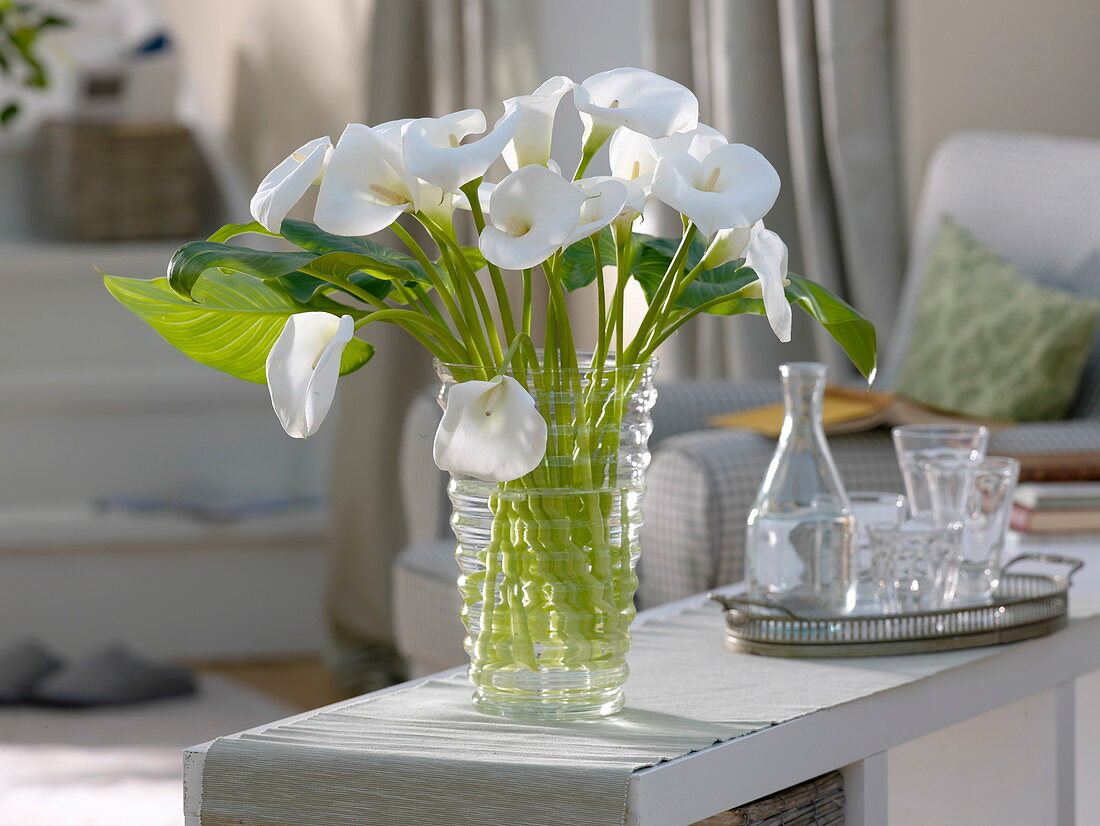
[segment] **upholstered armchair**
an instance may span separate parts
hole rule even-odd
[[[927,253],[945,213],[1021,271],[1044,284],[1100,298],[1100,143],[1033,135],[975,132],[956,135],[941,144],[930,165],[921,198],[896,330],[880,330],[883,368],[879,386],[889,389],[906,351],[913,311],[921,288]],[[639,603],[645,608],[742,578],[746,516],[774,449],[774,442],[753,432],[707,428],[713,414],[778,402],[781,394],[775,380],[740,383],[694,382],[659,384],[642,540]],[[431,442],[440,413],[434,396],[426,392],[410,408],[403,436],[402,491],[410,541],[393,568],[397,645],[415,673],[427,673],[463,662],[462,635],[445,477],[431,462]],[[1026,423],[994,433],[990,451],[1016,454],[1100,450],[1100,347],[1090,357],[1072,417],[1064,421]],[[887,430],[883,429],[831,439],[832,451],[849,490],[900,490],[901,482]]]

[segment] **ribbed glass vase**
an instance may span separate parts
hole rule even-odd
[[[522,479],[497,485],[453,473],[448,491],[453,505],[452,525],[458,541],[459,581],[475,705],[487,713],[523,719],[570,719],[611,715],[622,708],[637,579],[635,573],[651,424],[650,411],[657,397],[652,383],[657,361],[635,366],[589,368],[590,355],[581,355],[579,369],[516,369],[509,372],[530,391],[548,424],[548,449],[541,465]],[[447,387],[459,381],[492,379],[492,368],[436,364],[442,383],[440,401],[445,404]]]

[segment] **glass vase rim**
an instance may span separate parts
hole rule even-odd
[[[655,354],[643,362],[617,365],[613,356],[609,355],[604,362],[603,372],[610,372],[641,368],[657,369],[661,358]],[[452,373],[454,369],[465,370],[475,370],[491,371],[495,374],[500,369],[496,364],[484,365],[471,364],[458,362],[446,362],[437,357],[433,359],[433,364],[437,371],[443,367]],[[591,359],[595,354],[593,350],[576,350],[579,364],[578,368],[566,368],[558,367],[556,372],[579,372],[586,373],[593,369]],[[540,356],[544,353],[544,348],[535,348],[536,353]],[[510,364],[505,373],[512,373],[513,369]]]

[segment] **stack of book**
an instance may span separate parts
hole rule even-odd
[[[1076,539],[1085,540],[1100,540],[1100,482],[1047,482],[1020,484],[1016,492],[1010,524],[1011,528],[1031,540],[1049,539],[1054,540]]]

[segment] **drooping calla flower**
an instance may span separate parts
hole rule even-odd
[[[502,268],[515,270],[529,268],[543,261],[564,244],[577,227],[580,219],[580,210],[587,197],[580,189],[544,166],[525,166],[507,176],[493,189],[489,213],[490,222],[481,233],[479,247],[486,260]]]
[[[420,181],[405,171],[400,142],[393,140],[394,132],[385,125],[375,128],[353,123],[347,126],[333,151],[325,177],[322,181],[315,210],[315,224],[325,231],[341,235],[368,235],[387,227],[402,213],[416,208],[420,193]]]
[[[413,120],[404,127],[404,151],[405,165],[410,173],[447,192],[453,192],[469,181],[482,176],[493,162],[498,158],[517,130],[522,112],[515,99],[505,101],[505,112],[487,134],[485,114],[477,109],[464,110],[439,118],[424,118]],[[465,137],[486,132],[480,139],[467,143],[461,143]]]
[[[689,218],[708,239],[721,229],[752,225],[770,210],[778,196],[780,185],[779,175],[763,155],[745,144],[729,144],[713,150],[701,161],[684,152],[671,152],[658,159],[651,191],[654,196]]]
[[[250,211],[254,219],[271,232],[278,233],[285,217],[304,195],[312,185],[319,183],[324,173],[332,148],[331,139],[326,136],[311,141],[301,146],[279,164],[264,178],[250,202]]]
[[[530,394],[511,376],[499,376],[490,381],[469,381],[452,385],[447,392],[445,412],[436,433],[433,452],[435,462],[440,469],[477,478],[489,482],[505,482],[517,479],[536,469],[546,453],[547,425]]]
[[[681,84],[646,70],[624,67],[596,74],[574,87],[574,100],[584,125],[584,142],[601,142],[620,126],[653,138],[662,138],[674,133],[691,130],[698,125],[699,104],[694,94]]]
[[[550,158],[552,134],[555,116],[560,100],[573,86],[573,82],[566,76],[555,76],[545,82],[529,95],[513,98],[520,111],[519,121],[514,135],[503,151],[503,157],[509,168],[513,171],[527,165],[546,165]]]
[[[770,325],[781,342],[789,342],[791,337],[792,311],[783,289],[788,271],[788,251],[786,245],[777,234],[765,228],[763,222],[759,221],[752,227],[752,236],[745,254],[746,264],[758,274],[767,317]]]
[[[294,438],[306,438],[316,433],[329,411],[335,393],[343,350],[353,337],[354,323],[350,315],[338,316],[325,312],[304,312],[289,316],[282,332],[270,350],[266,364],[266,376],[273,407],[285,431]]]
[[[759,280],[737,294],[743,297],[763,298],[770,326],[781,341],[788,342],[791,336],[792,312],[784,291],[788,269],[788,251],[786,245],[777,234],[765,228],[762,220],[752,225],[719,230],[698,265],[705,270],[714,269],[728,262],[743,258],[746,265],[754,270]]]
[[[600,176],[578,180],[573,185],[585,196],[580,208],[578,225],[562,245],[567,246],[594,235],[618,217],[626,207],[631,192],[625,182],[611,176]]]

